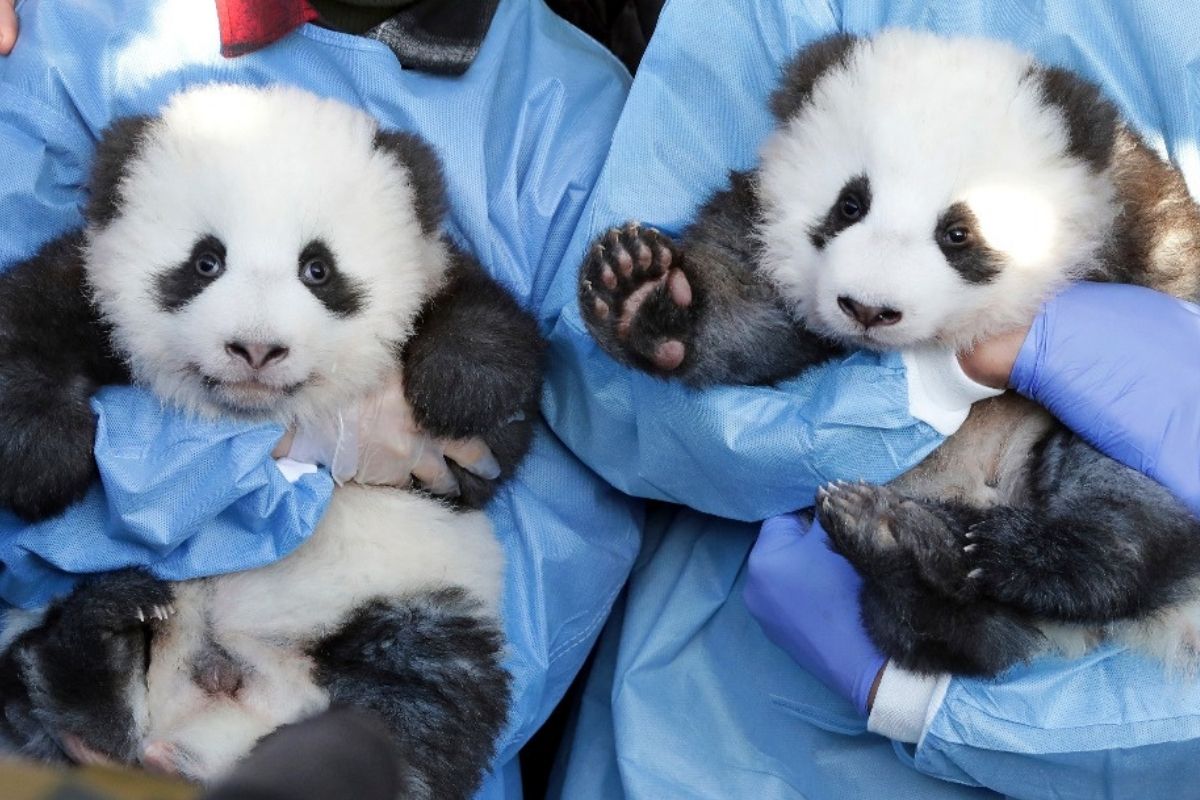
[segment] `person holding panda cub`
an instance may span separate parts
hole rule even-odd
[[[1188,407],[1196,392],[1179,392],[1178,374],[1186,368],[1199,375],[1193,364],[1171,361],[1196,350],[1187,346],[1197,335],[1187,308],[1167,299],[1120,287],[1081,287],[1071,290],[1049,306],[1024,342],[1012,382],[1117,457],[1123,457],[1185,496],[1194,496],[1185,464],[1198,439],[1194,428],[1179,429],[1196,421],[1197,409]],[[824,548],[785,554],[776,561],[785,580],[795,578],[801,583],[772,585],[771,576],[752,567],[751,576],[764,579],[759,589],[768,595],[781,585],[787,589],[786,602],[777,604],[778,616],[759,613],[765,627],[809,669],[840,688],[865,712],[870,688],[882,674],[880,659],[861,652],[861,630],[856,644],[853,580]],[[964,356],[964,370],[984,383],[1004,384],[1010,371],[1005,366],[1019,337],[1012,337]],[[1124,326],[1145,328],[1148,333],[1130,338],[1127,349],[1098,352],[1080,345],[1111,329],[1111,311]],[[1161,414],[1146,414],[1142,398],[1137,398],[1136,414],[1130,412],[1129,394],[1107,398],[1104,392],[1133,381],[1147,388]],[[458,455],[486,473],[486,455],[470,445]],[[809,545],[820,541],[816,530],[803,537],[798,528],[778,532]],[[1164,352],[1164,361],[1151,362],[1130,356],[1142,349]],[[1160,452],[1167,459],[1146,457],[1164,441],[1179,445]],[[413,462],[400,460],[399,479],[406,477]],[[768,550],[773,541],[765,529],[759,552]],[[425,483],[437,482],[439,475],[430,473]],[[1152,427],[1129,429],[1136,421]],[[296,455],[298,446],[291,444],[286,451]],[[1097,413],[1097,408],[1109,412],[1106,419]],[[0,47],[10,39],[0,35]],[[1163,347],[1169,340],[1180,346]],[[824,580],[817,592],[817,578]]]
[[[902,364],[883,353],[852,352],[791,379],[752,386],[703,373],[703,391],[641,373],[714,366],[700,356],[680,363],[680,349],[655,349],[673,323],[669,313],[643,328],[629,324],[629,339],[645,358],[608,358],[626,310],[603,297],[606,273],[586,271],[610,252],[604,229],[633,220],[686,241],[680,248],[685,276],[732,261],[762,243],[731,222],[749,192],[737,176],[754,173],[775,123],[766,108],[783,64],[811,43],[840,32],[868,37],[889,26],[999,39],[1100,81],[1153,142],[1160,134],[1189,177],[1194,101],[1170,89],[1196,50],[1164,5],[1094,7],[1064,2],[1015,9],[945,2],[761,3],[712,25],[701,2],[680,0],[667,7],[631,92],[595,197],[599,250],[584,253],[578,316],[565,312],[552,336],[549,415],[557,433],[610,482],[629,493],[692,507],[650,517],[643,560],[635,568],[620,615],[602,640],[570,747],[563,797],[610,797],[592,786],[619,786],[625,797],[652,797],[666,785],[678,796],[933,797],[1025,797],[1158,796],[1193,778],[1195,742],[1200,736],[1200,696],[1195,683],[1170,681],[1156,662],[1108,649],[1071,661],[1040,659],[995,681],[956,677],[920,679],[885,664],[860,623],[859,576],[792,510],[812,505],[817,487],[834,478],[862,477],[881,484],[908,470],[943,440],[912,406]],[[1046,308],[1013,377],[1019,387],[1105,452],[1147,473],[1196,508],[1194,460],[1198,443],[1194,309],[1170,298],[1123,286],[1075,286]],[[1007,384],[1009,370],[984,347],[958,361],[948,353],[942,363],[955,413]],[[926,150],[887,177],[906,176],[947,164],[987,162],[985,149],[973,154],[920,139]],[[642,267],[666,288],[638,294],[652,308],[660,301],[707,310],[701,290],[726,285],[696,283],[690,297],[668,271]],[[716,332],[688,329],[676,342],[717,350],[760,319],[734,312]],[[737,352],[736,368],[751,370],[786,349],[784,333],[764,323],[745,330],[776,332]],[[831,164],[830,170],[865,168],[824,138],[830,157],[775,141],[800,166]],[[809,208],[805,185],[796,183],[794,207],[782,178],[773,187],[774,211]],[[611,235],[638,266],[637,229],[614,229]],[[854,113],[838,119],[820,132],[853,138]],[[944,117],[932,100],[921,109],[933,119],[957,119],[952,85]],[[608,320],[613,339],[598,338],[589,311]],[[1016,333],[1006,342],[1013,358],[1026,339]],[[612,256],[612,272],[623,292],[619,256]],[[905,218],[893,193],[889,219]],[[656,267],[654,236],[645,235]],[[689,757],[655,759],[663,751]]]

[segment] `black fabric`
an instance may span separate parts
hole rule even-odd
[[[614,53],[633,74],[636,70],[657,23],[660,13],[667,0],[546,0],[551,9],[594,38]]]
[[[471,66],[491,25],[499,0],[309,0],[320,15],[317,24],[331,29],[375,39],[387,44],[405,69],[445,75],[461,75]]]
[[[417,0],[309,0],[310,5],[320,14],[318,24],[336,30],[357,35],[363,34],[399,12],[404,7],[411,4]]]
[[[373,28],[365,35],[385,43],[395,54],[404,68],[444,75],[462,75],[474,61],[496,11],[498,0],[476,0],[472,2],[448,2],[444,0],[418,0]]]

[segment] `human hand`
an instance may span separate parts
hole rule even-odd
[[[809,525],[799,514],[769,518],[763,525],[758,539],[750,554],[744,598],[751,615],[757,620],[769,638],[824,684],[853,703],[862,716],[868,715],[886,660],[870,640],[861,621],[859,594],[861,578],[845,558],[830,549],[827,534],[815,520]]]
[[[486,480],[493,480],[501,474],[500,466],[485,442],[477,437],[461,440],[438,439],[427,435],[417,425],[404,394],[400,376],[396,373],[378,390],[338,416],[320,425],[306,426],[285,437],[274,453],[300,461],[327,466],[338,484],[350,481],[365,485],[410,486],[414,479],[433,495],[457,496],[460,486],[447,460]]]
[[[15,0],[0,0],[0,55],[8,55],[12,50],[17,38],[18,30],[18,20],[14,8]]]
[[[993,377],[1009,369],[1008,385],[1047,408],[1060,421],[1105,454],[1157,480],[1196,512],[1200,512],[1200,471],[1196,467],[1200,435],[1200,307],[1145,288],[1113,284],[1082,283],[1071,286],[1045,305],[1026,335],[1014,334],[983,345],[963,363],[964,371],[977,380],[973,368]]]

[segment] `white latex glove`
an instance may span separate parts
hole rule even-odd
[[[430,437],[419,429],[404,394],[400,375],[396,373],[376,392],[330,419],[297,428],[290,437],[285,436],[274,454],[300,462],[327,466],[337,484],[353,481],[360,484],[409,487],[415,478],[430,493],[441,496],[457,496],[460,491],[457,480],[447,464],[449,458],[464,469],[486,480],[496,479],[502,470],[486,443],[478,437],[461,440],[449,440]]]

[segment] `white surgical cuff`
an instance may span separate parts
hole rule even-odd
[[[298,461],[288,457],[280,458],[275,461],[277,467],[289,483],[297,483],[303,475],[317,472],[318,468],[315,464]]]
[[[868,720],[868,730],[894,740],[909,743],[919,743],[925,729],[936,713],[944,698],[951,678],[948,674],[934,676],[921,675],[899,668],[890,662],[886,665],[877,690]]]
[[[947,348],[930,346],[904,350],[901,355],[905,365],[909,397],[909,411],[912,416],[927,423],[945,437],[953,434],[964,422],[974,402],[1002,394],[1003,390],[982,385],[969,378],[962,369],[955,352]]]

